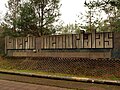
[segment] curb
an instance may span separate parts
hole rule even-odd
[[[105,80],[99,79],[85,78],[77,77],[73,77],[67,76],[69,77],[65,76],[51,75],[49,75],[38,74],[30,73],[19,72],[9,71],[4,71],[0,70],[0,73],[7,74],[15,75],[26,76],[31,77],[44,78],[52,79],[59,80],[73,81],[80,82],[90,83],[101,84],[111,85],[115,85],[120,86],[120,81],[118,80]]]

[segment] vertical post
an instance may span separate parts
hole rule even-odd
[[[93,30],[92,33],[92,48],[96,48],[96,30]]]
[[[85,31],[83,30],[81,30],[80,38],[81,48],[84,48],[84,35]]]

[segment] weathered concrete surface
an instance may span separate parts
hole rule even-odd
[[[23,51],[19,52],[13,52],[13,56],[16,57],[59,57],[63,58],[68,57],[73,57],[86,58],[90,58],[94,59],[99,58],[110,58],[111,56],[111,52],[109,51],[102,51],[104,52],[97,51],[93,52],[89,51],[85,50],[87,51],[81,51],[77,52],[73,51],[62,52],[62,51],[57,52],[53,51],[53,52],[48,51],[36,52],[38,53],[30,52],[21,52]],[[10,53],[11,55],[11,52]]]

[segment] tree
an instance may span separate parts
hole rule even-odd
[[[86,29],[86,30],[91,32],[93,30],[101,31],[102,30],[103,32],[102,28],[103,22],[104,18],[103,20],[103,14],[102,16],[103,13],[101,8],[99,8],[99,3],[98,5],[97,1],[92,1],[86,2],[86,0],[84,4],[85,6],[86,8],[87,6],[87,10],[84,16],[85,17],[84,22],[86,22],[86,26],[83,27]]]
[[[107,26],[111,28],[107,28],[111,31],[115,31],[113,32],[119,31],[120,22],[119,24],[120,18],[120,7],[119,9],[120,5],[119,7],[120,3],[120,0],[108,0],[105,4],[105,5],[102,6],[103,9],[108,16],[107,21],[109,22],[106,22],[110,24]],[[107,7],[104,6],[106,5]]]
[[[120,27],[119,23],[120,19],[119,21],[120,15],[120,0],[106,0],[98,1],[100,0],[96,1],[92,1],[88,3],[85,2],[85,5],[88,7],[102,10],[103,11],[106,13],[107,18],[104,23],[105,24],[101,26],[106,27],[108,28],[105,28],[109,31],[119,31],[119,25]],[[104,21],[100,22],[103,23],[103,22]]]
[[[76,24],[68,24],[64,26],[63,25],[60,29],[61,34],[79,34],[80,32],[80,28],[79,24],[75,23]]]
[[[19,15],[16,20],[17,22],[16,21],[17,29],[19,30],[17,30],[21,35],[26,36],[29,34],[31,34],[35,36],[38,36],[38,33],[37,28],[38,30],[37,24],[37,20],[34,8],[32,6],[29,2],[25,2],[27,3],[22,4],[20,8]]]
[[[59,10],[60,6],[59,4],[59,0],[30,0],[26,1],[22,0],[9,0],[8,3],[8,7],[9,11],[7,12],[5,17],[5,21],[4,26],[8,26],[8,28],[13,32],[11,33],[16,33],[13,35],[21,35],[19,34],[26,36],[27,34],[31,34],[37,36],[39,36],[49,34],[55,33],[55,29],[53,23],[57,21],[60,15]]]
[[[59,9],[60,7],[59,2],[61,1],[57,0],[30,0],[31,3],[34,8],[34,9],[36,13],[36,15],[38,19],[37,23],[39,36],[52,33],[52,30],[51,32],[53,25],[53,23],[57,21],[59,16],[60,16]]]
[[[18,14],[20,3],[21,0],[9,0],[8,3],[7,7],[9,10],[6,14],[5,18],[3,19],[5,19],[5,23],[10,26],[12,31],[15,32],[16,32],[16,27],[17,29],[16,25],[16,21]]]

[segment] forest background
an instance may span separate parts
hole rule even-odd
[[[85,13],[80,13],[74,23],[71,23],[66,25],[65,26],[64,21],[60,20],[60,17],[62,13],[60,13],[61,3],[60,5],[60,0],[8,0],[6,6],[8,10],[5,15],[4,18],[0,24],[0,43],[1,41],[0,48],[0,53],[4,53],[4,40],[5,36],[12,36],[14,37],[31,35],[39,37],[43,35],[63,34],[76,34],[80,33],[80,30],[84,30],[88,32],[92,32],[90,31],[95,30],[98,32],[104,32],[108,31],[115,32],[120,32],[120,0],[103,0],[101,1],[97,0],[85,1],[84,3],[84,7],[86,7]],[[105,14],[103,17],[102,13],[106,13]]]

